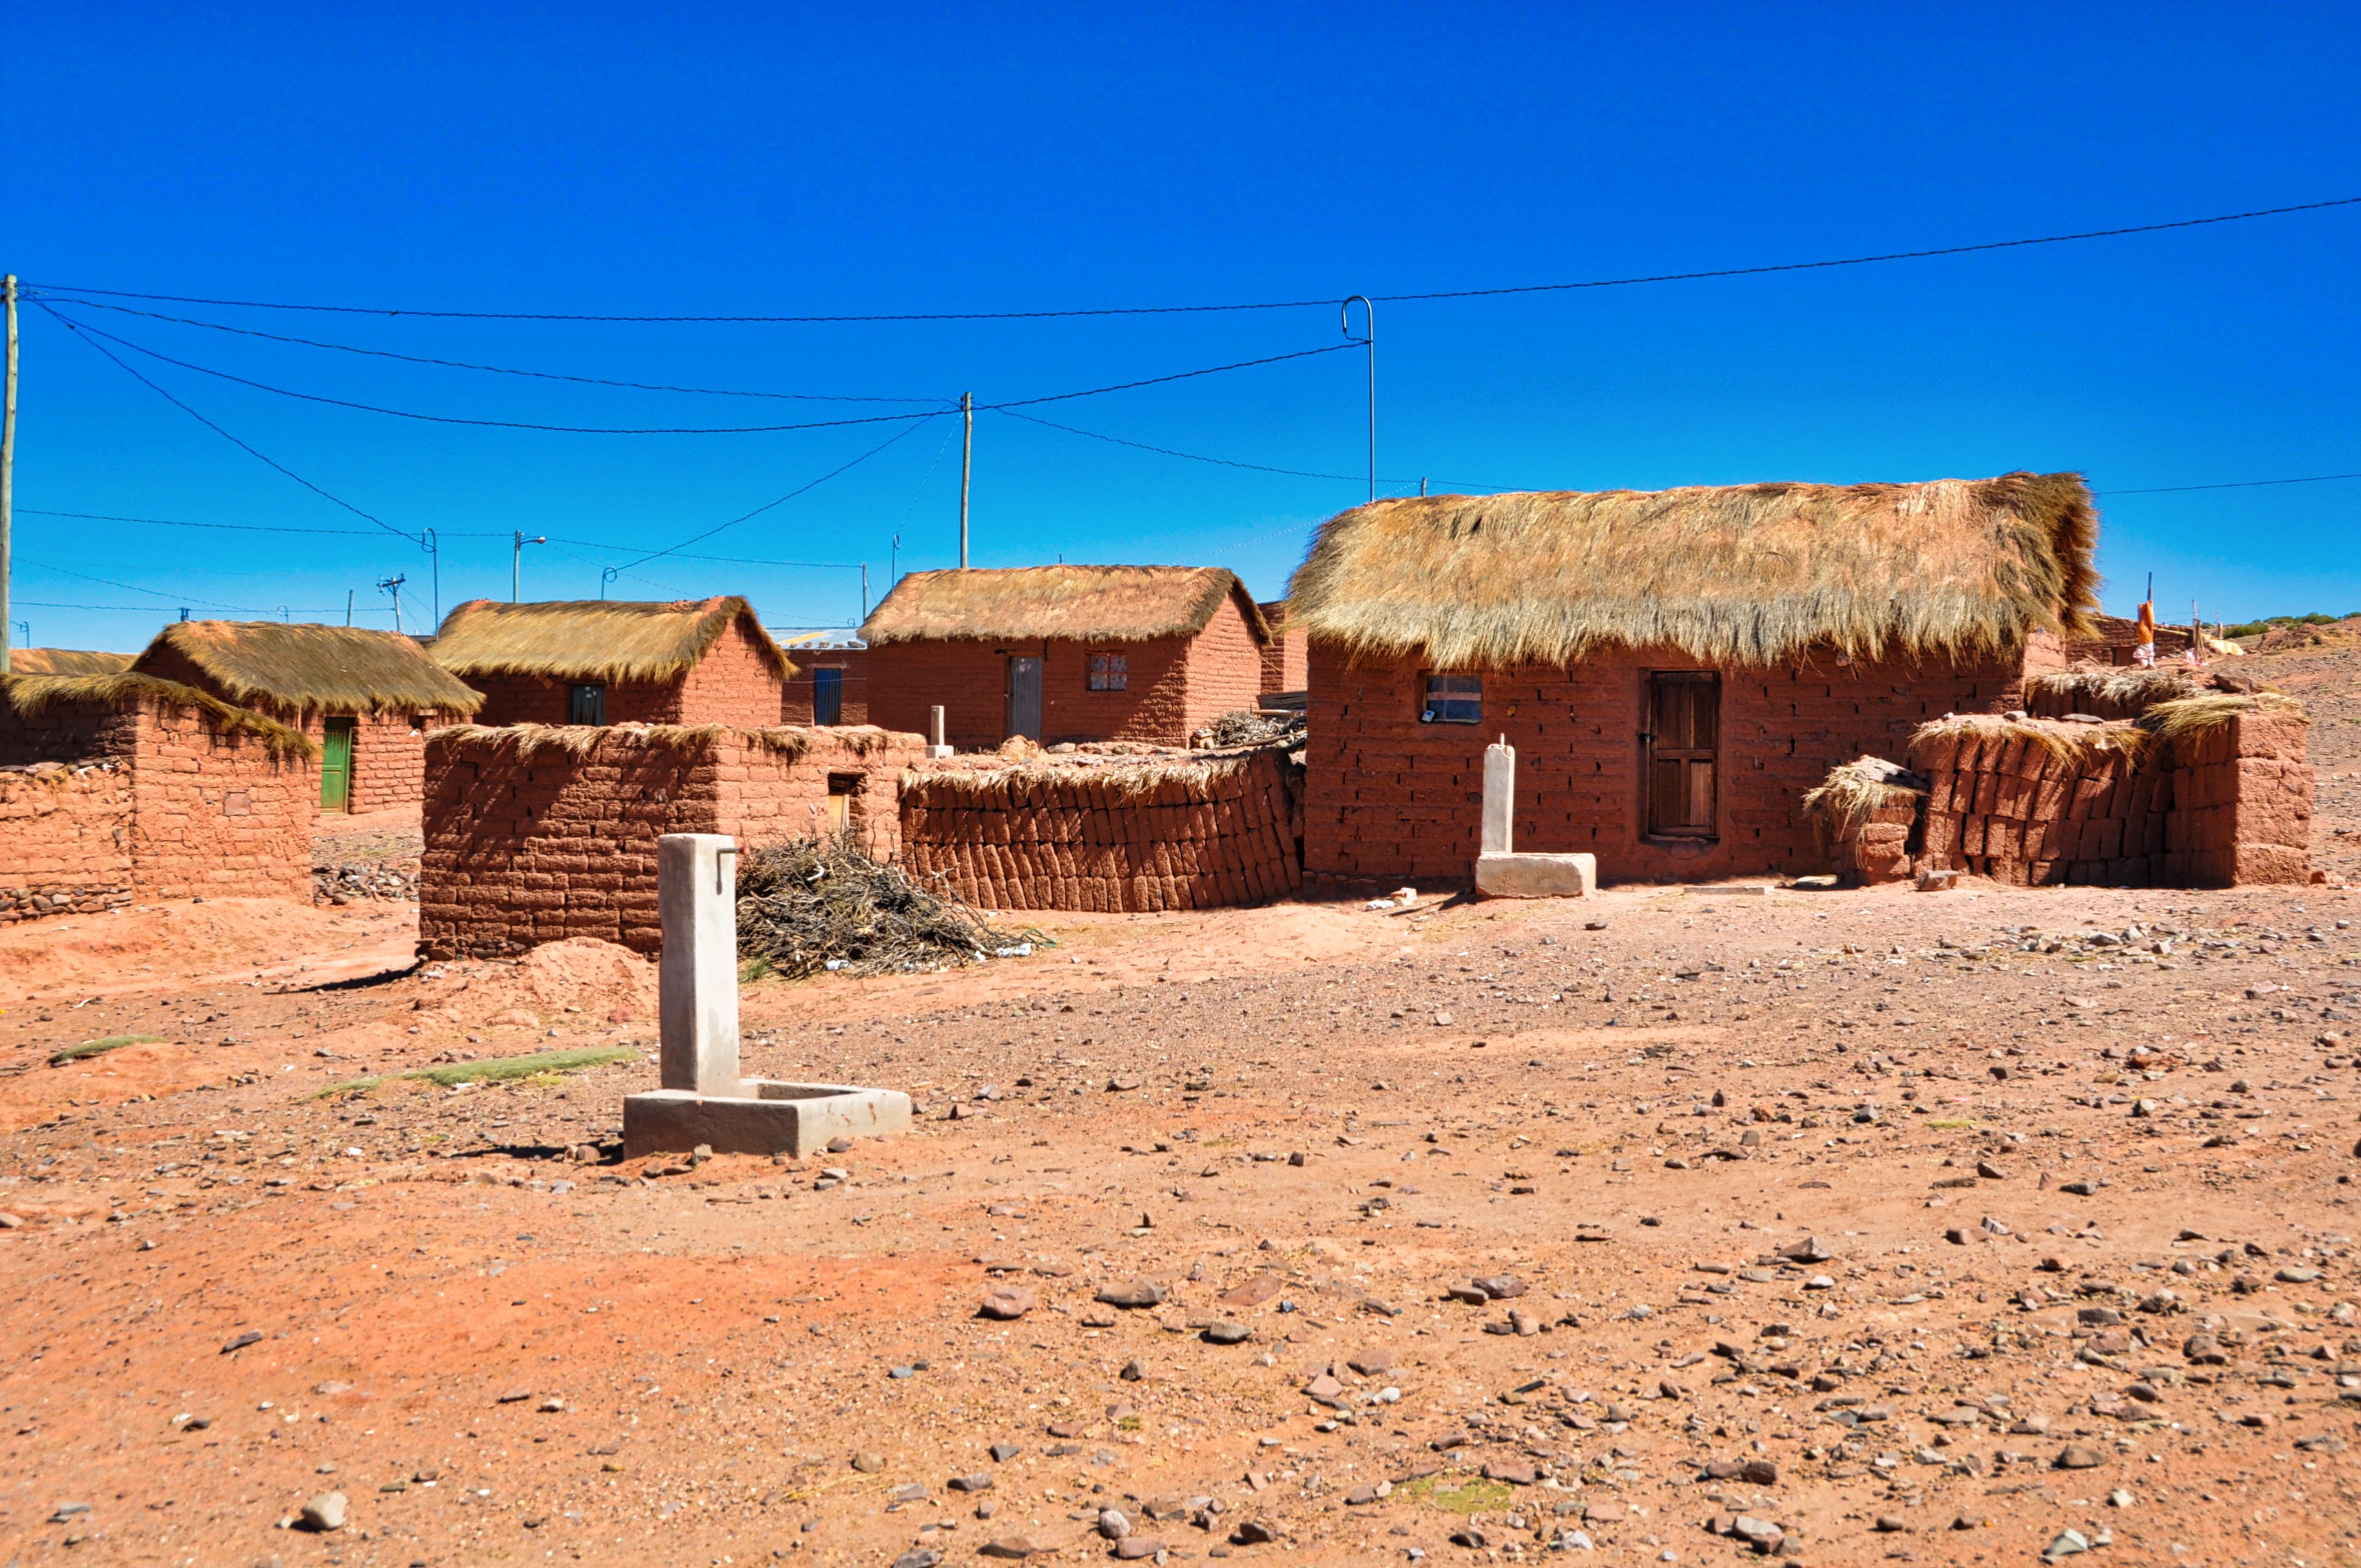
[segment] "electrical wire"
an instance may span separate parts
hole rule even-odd
[[[921,412],[850,417],[837,420],[735,427],[590,427],[445,415],[390,408],[287,389],[165,355],[86,323],[77,323],[41,301],[42,308],[71,329],[111,343],[154,360],[280,396],[356,411],[435,423],[562,433],[626,435],[697,435],[770,433],[939,418],[960,411],[956,405]],[[1356,340],[1318,347],[1072,391],[974,406],[978,411],[994,411],[1093,397],[1319,356],[1365,346]]]
[[[2345,480],[2361,479],[2361,472],[2273,479],[2097,491],[2093,494],[2110,498],[2123,496],[2175,493],[2250,488],[2259,488]]]
[[[956,400],[938,397],[903,398],[746,390],[638,382],[467,362],[281,334],[225,323],[148,312],[97,300],[52,295],[49,302],[70,304],[285,344],[397,360],[406,363],[619,389],[753,399],[847,402],[955,404]]]
[[[375,539],[379,535],[364,530],[318,529],[265,525],[247,525],[200,522],[19,507],[14,509],[16,515],[36,515],[74,520],[211,530]],[[443,537],[494,537],[489,533],[475,535],[446,534]]]
[[[310,304],[169,295],[65,285],[41,285],[50,292],[221,307],[419,318],[666,324],[798,324],[1027,320],[1251,312],[1335,305],[1336,297],[1226,303],[1014,311],[788,315],[637,315],[436,310]],[[2126,226],[1832,258],[1573,281],[1376,295],[1379,302],[1408,302],[1566,291],[1774,274],[1938,258],[2195,228],[2361,204],[2361,195]]]
[[[919,425],[911,422],[882,443],[843,464],[763,505],[664,549],[643,555],[613,569],[620,573],[658,558],[664,557],[777,508],[879,455],[914,432]]]
[[[1079,436],[1177,458],[1281,476],[1363,484],[1367,482],[1367,474],[1348,475],[1294,470],[1180,451],[1109,435],[1003,408],[996,410],[1017,419]],[[1519,488],[1439,479],[1433,482],[1484,491],[1502,491]],[[1386,482],[1405,490],[1419,480],[1398,479]]]
[[[83,328],[41,303],[40,307],[63,324],[82,341],[169,402],[267,466],[336,506],[412,543],[423,544],[423,535],[412,535],[342,499],[258,450],[194,410],[100,344],[83,335]]]
[[[59,566],[53,564],[19,556],[18,561],[24,565],[128,591],[150,594],[176,604],[184,603],[258,615],[265,612],[249,607],[212,600],[181,593],[149,589],[140,586],[98,576]]]

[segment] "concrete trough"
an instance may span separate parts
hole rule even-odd
[[[822,1151],[832,1138],[878,1136],[906,1132],[913,1117],[910,1099],[900,1091],[837,1085],[813,1085],[750,1079],[741,1082],[739,1095],[717,1096],[679,1090],[661,1090],[627,1096],[624,1104],[624,1157],[708,1147],[716,1154],[785,1155],[796,1158]]]

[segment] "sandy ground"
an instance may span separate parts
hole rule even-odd
[[[562,943],[518,963],[413,964],[408,907],[188,904],[0,933],[0,1563],[888,1563],[1115,1555],[1095,1527],[1110,1508],[1170,1560],[1716,1562],[1753,1554],[1736,1520],[1790,1562],[2030,1563],[2069,1530],[2103,1563],[2329,1563],[2361,1557],[2352,1452],[2361,1428],[2361,1267],[2354,1250],[2361,897],[2337,887],[2195,893],[1971,887],[1945,894],[1615,888],[1594,901],[1369,910],[1354,901],[1165,917],[1056,917],[1038,955],[951,974],[745,989],[748,1070],[905,1087],[925,1109],[912,1135],[807,1161],[619,1162],[620,1096],[653,1081],[652,967],[610,947]],[[2320,714],[2322,862],[2342,872],[2357,760],[2343,674],[2301,652],[2272,661]],[[617,1065],[456,1090],[394,1075],[437,1062],[602,1045],[640,1050]],[[285,1529],[311,1497],[346,1498],[342,1530]],[[60,1048],[125,1034],[155,1039],[53,1068]],[[1014,1322],[977,1315],[1003,1285],[1038,1303]]]

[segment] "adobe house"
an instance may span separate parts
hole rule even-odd
[[[1260,603],[1258,607],[1271,632],[1270,640],[1263,648],[1260,695],[1264,696],[1301,694],[1307,687],[1308,676],[1304,635],[1288,623],[1288,600],[1282,599]]]
[[[120,907],[137,900],[191,897],[266,897],[309,903],[312,895],[311,832],[317,797],[312,741],[290,725],[185,685],[131,671],[79,675],[14,674],[0,678],[0,923]]]
[[[784,642],[796,671],[786,682],[778,722],[793,726],[862,725],[868,722],[867,649],[858,638],[841,631],[807,633],[787,637]]]
[[[2026,675],[2063,667],[2060,636],[2088,636],[2097,513],[2079,476],[2017,474],[1975,481],[1840,486],[1773,484],[1647,492],[1540,493],[1382,499],[1325,523],[1290,587],[1290,623],[1309,638],[1310,731],[1304,834],[1308,875],[1465,882],[1478,851],[1484,747],[1502,736],[1517,749],[1519,783],[1512,837],[1518,850],[1594,853],[1601,880],[1690,880],[1818,870],[1822,856],[1799,801],[1838,764],[1865,755],[1899,759],[1920,724],[1947,716],[2021,708]]]
[[[780,723],[785,684],[796,672],[742,597],[731,595],[696,602],[555,601],[515,604],[478,599],[457,606],[445,619],[430,652],[434,662],[484,696],[478,724],[607,725],[615,724],[772,726]]]
[[[869,717],[889,729],[927,731],[930,707],[944,707],[947,743],[966,750],[993,749],[1016,734],[1045,743],[1119,740],[1186,746],[1190,733],[1224,713],[1257,706],[1269,628],[1235,574],[1220,567],[1060,565],[936,571],[906,575],[873,612],[861,632],[869,648]]]
[[[399,633],[323,624],[206,620],[170,623],[131,664],[133,671],[196,688],[235,705],[270,715],[303,733],[320,751],[318,809],[331,814],[416,805],[423,797],[425,732],[475,713],[482,698],[428,659],[416,641]]]

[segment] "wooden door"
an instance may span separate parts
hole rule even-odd
[[[1037,656],[1011,656],[1008,661],[1007,709],[1007,735],[1021,735],[1038,741],[1041,736],[1041,659]]]
[[[1648,782],[1648,832],[1653,835],[1695,838],[1717,837],[1719,676],[1709,672],[1680,672],[1653,674],[1649,684]]]
[[[324,812],[343,813],[350,810],[352,773],[356,727],[354,718],[326,718],[324,722],[320,806]]]

